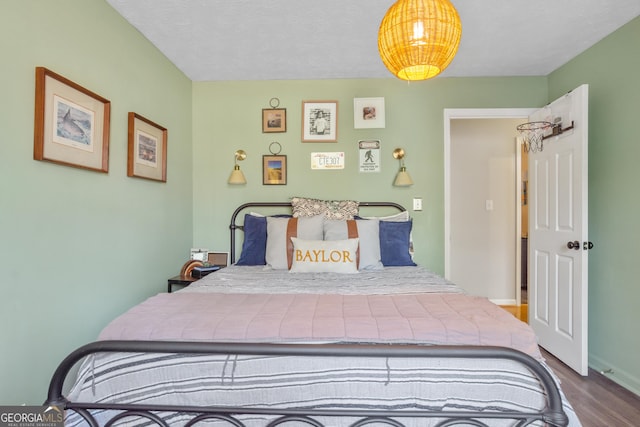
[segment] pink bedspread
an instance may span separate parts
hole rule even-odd
[[[264,294],[183,293],[178,292],[151,297],[114,320],[100,333],[101,340],[173,340],[196,341],[202,340],[264,342],[338,342],[482,345],[510,347],[524,352],[541,360],[536,338],[531,328],[485,298],[456,294],[362,295]]]

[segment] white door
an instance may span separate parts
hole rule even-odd
[[[529,193],[530,197],[529,218],[529,322],[538,336],[540,345],[583,376],[588,374],[587,354],[588,324],[588,239],[587,203],[588,189],[588,85],[583,85],[574,90],[531,115],[529,121],[547,121],[559,124],[561,129],[574,128],[544,139],[542,152],[529,152]]]

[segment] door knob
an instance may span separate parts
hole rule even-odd
[[[580,250],[580,242],[576,240],[574,241],[570,241],[567,243],[567,247],[570,249]]]
[[[583,249],[585,250],[589,250],[593,248],[594,246],[594,244],[593,243],[589,241],[585,241],[584,243],[583,241]]]

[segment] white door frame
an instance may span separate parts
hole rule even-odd
[[[444,250],[445,278],[450,278],[451,261],[450,252],[451,226],[450,222],[451,206],[451,124],[451,119],[507,119],[522,118],[524,123],[528,118],[537,109],[533,108],[500,108],[498,109],[444,109]],[[516,259],[519,260],[521,256],[520,232],[521,224],[521,205],[517,202],[516,215]],[[515,273],[516,295],[516,305],[520,305],[521,301],[520,282],[521,273],[520,262],[513,261],[516,265]],[[520,200],[521,184],[521,168],[516,168],[516,187],[517,195],[516,200]],[[516,157],[520,157],[520,150],[516,150]]]

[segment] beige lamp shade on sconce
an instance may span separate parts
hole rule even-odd
[[[396,176],[396,178],[394,182],[394,186],[401,187],[414,185],[412,179],[408,173],[406,172],[406,168],[402,167]]]
[[[246,159],[246,152],[243,150],[238,150],[234,153],[235,163],[234,168],[229,177],[228,183],[234,185],[242,185],[247,183],[246,179],[244,175],[239,166],[238,161],[242,161]]]
[[[410,186],[414,184],[412,178],[406,170],[404,163],[405,151],[401,148],[396,148],[393,152],[393,157],[399,160],[400,164],[400,168],[398,172],[394,181],[393,185],[397,187],[403,187]]]

